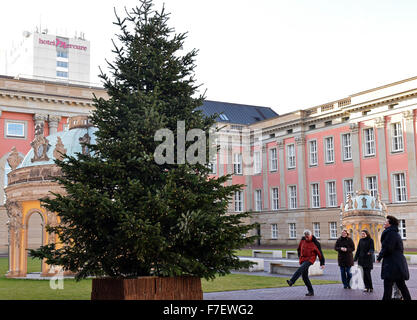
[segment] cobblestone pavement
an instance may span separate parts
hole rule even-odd
[[[307,290],[301,279],[297,280],[297,284],[303,284],[300,286],[247,290],[207,293],[204,294],[204,300],[380,300],[383,295],[383,281],[380,277],[381,268],[380,264],[375,263],[372,271],[372,275],[374,290],[372,293],[365,293],[361,290],[354,290],[344,289],[342,283],[337,284],[319,285],[313,285],[315,293],[314,297],[305,297]],[[313,276],[309,279],[333,280],[341,281],[339,269],[335,260],[330,260],[326,262],[326,267],[322,276]],[[409,265],[410,276],[410,280],[406,282],[409,291],[413,300],[417,300],[417,265]],[[266,272],[244,272],[242,273],[253,275],[259,275],[273,277],[283,277],[289,279],[291,276],[273,274]],[[268,272],[269,266],[269,260],[265,260],[266,266]]]

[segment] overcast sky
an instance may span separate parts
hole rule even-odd
[[[171,17],[169,24],[177,32],[188,32],[185,49],[198,48],[196,79],[207,92],[206,99],[271,107],[280,114],[299,109],[304,109],[346,97],[357,92],[404,79],[417,75],[417,1],[412,0],[179,0],[155,0],[155,8],[160,9],[163,2]],[[24,30],[32,31],[41,24],[42,28],[48,28],[50,33],[73,37],[76,32],[84,32],[86,37],[91,43],[91,82],[98,82],[98,66],[105,66],[105,58],[112,60],[111,39],[118,30],[112,23],[114,19],[113,7],[123,16],[124,6],[130,8],[138,4],[138,0],[75,0],[67,1],[45,0],[40,1],[24,0],[4,1],[0,1],[0,50],[10,48],[12,41],[18,43]]]

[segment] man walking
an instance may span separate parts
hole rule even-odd
[[[384,227],[385,229],[381,236],[381,250],[377,258],[378,264],[382,259],[381,277],[384,281],[384,291],[383,300],[391,300],[393,284],[396,284],[402,295],[404,300],[411,300],[411,296],[407,287],[405,281],[409,279],[409,271],[405,256],[403,254],[403,243],[401,237],[398,232],[399,221],[393,216],[388,215]]]

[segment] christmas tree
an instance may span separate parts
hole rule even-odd
[[[181,55],[186,34],[177,34],[168,26],[169,14],[163,9],[154,12],[152,1],[143,0],[122,19],[116,14],[116,24],[121,29],[114,46],[115,61],[109,64],[109,75],[101,72],[101,78],[110,99],[94,98],[95,108],[90,119],[97,129],[96,144],[88,145],[89,153],[55,161],[64,174],[58,180],[66,191],[65,195],[54,194],[50,198],[42,199],[42,206],[58,214],[61,223],[55,227],[48,226],[48,232],[58,234],[60,245],[50,244],[31,252],[32,256],[46,259],[47,264],[63,266],[65,270],[75,272],[78,280],[92,275],[119,278],[130,278],[149,275],[164,276],[190,275],[209,279],[249,265],[235,257],[235,250],[253,242],[255,238],[243,236],[255,227],[241,222],[249,213],[227,214],[227,208],[234,193],[241,189],[241,185],[226,186],[229,176],[213,178],[207,165],[211,146],[209,138],[204,144],[205,163],[184,161],[183,152],[195,141],[186,141],[182,147],[179,142],[179,122],[182,132],[197,129],[208,135],[215,122],[215,116],[207,117],[196,109],[205,101],[194,78],[196,49]],[[170,130],[177,139],[172,141],[175,151],[173,161],[156,162],[155,151],[161,143],[155,137],[160,129]],[[164,156],[173,156],[166,149]]]

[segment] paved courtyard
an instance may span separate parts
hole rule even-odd
[[[372,273],[373,283],[374,289],[373,293],[364,293],[362,290],[344,289],[342,283],[337,284],[319,285],[314,285],[315,295],[312,297],[305,297],[307,290],[301,278],[297,280],[297,284],[302,284],[301,286],[248,290],[244,290],[223,292],[205,293],[204,300],[381,300],[383,295],[383,281],[380,277],[381,268],[380,264],[375,263]],[[323,276],[311,276],[310,279],[332,280],[341,281],[341,278],[336,260],[327,260]],[[410,280],[406,282],[413,300],[417,300],[417,265],[409,264]],[[273,274],[266,272],[241,272],[246,274],[267,276],[272,277],[283,277],[289,279],[291,276]],[[265,260],[266,268],[268,272],[270,258]]]

